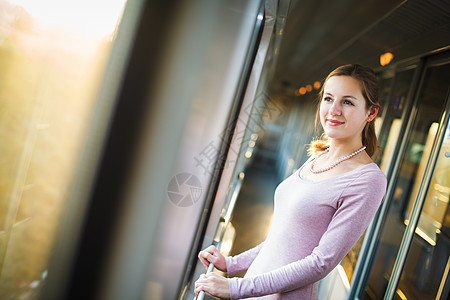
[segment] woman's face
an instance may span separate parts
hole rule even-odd
[[[350,76],[333,76],[327,80],[324,86],[324,91],[320,106],[320,119],[326,135],[331,138],[343,140],[361,138],[362,131],[367,123],[369,116],[372,120],[376,114],[371,113],[371,111],[366,109],[366,101],[362,94],[362,88],[359,81]]]

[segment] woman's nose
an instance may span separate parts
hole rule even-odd
[[[341,113],[341,107],[339,102],[338,101],[334,101],[329,109],[329,114],[334,115],[340,115]]]

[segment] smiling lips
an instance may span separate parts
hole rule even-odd
[[[335,120],[331,119],[327,119],[326,122],[331,126],[338,126],[344,124],[344,122],[342,122]]]

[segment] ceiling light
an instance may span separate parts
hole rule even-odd
[[[394,55],[392,53],[388,52],[385,53],[381,55],[380,56],[380,62],[381,66],[385,66],[389,64],[393,59]]]

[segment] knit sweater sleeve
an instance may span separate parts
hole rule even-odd
[[[261,249],[264,242],[263,242],[258,245],[246,251],[235,256],[227,256],[225,259],[227,270],[227,274],[229,275],[233,275],[240,272],[245,271],[247,270]]]
[[[245,278],[231,278],[229,282],[231,300],[284,292],[300,288],[324,278],[346,255],[360,237],[374,216],[385,195],[386,187],[386,178],[380,170],[367,172],[356,178],[344,187],[337,203],[336,210],[325,232],[321,238],[318,245],[313,249],[312,253],[304,258],[268,272]]]

